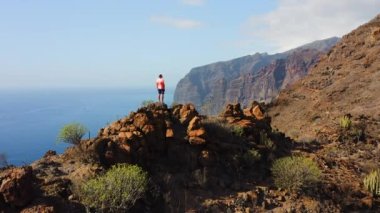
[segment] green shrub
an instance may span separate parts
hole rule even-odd
[[[378,170],[374,170],[365,177],[363,183],[364,181],[364,186],[366,189],[367,190],[375,195],[380,195],[380,169],[376,169]]]
[[[350,117],[349,117],[346,115],[340,119],[340,127],[343,129],[350,129],[352,125],[352,121],[351,121]]]
[[[87,128],[83,125],[79,123],[72,123],[64,126],[60,131],[58,137],[58,142],[63,142],[73,144],[79,144],[82,138],[87,131]]]
[[[261,155],[259,151],[253,148],[249,150],[245,153],[244,152],[243,158],[246,164],[251,165],[252,165],[257,162],[261,159]]]
[[[244,134],[244,128],[240,126],[236,125],[233,125],[232,129],[232,133],[237,136],[242,137]]]
[[[273,141],[269,138],[265,132],[260,132],[260,143],[267,149],[273,151],[277,148],[276,147]]]
[[[271,169],[274,180],[275,185],[279,188],[284,188],[292,190],[298,190],[302,187],[307,187],[319,181],[320,176],[321,172],[316,163],[311,160],[311,159],[300,156],[294,156],[290,157],[284,157],[276,160],[273,165]]]
[[[148,179],[147,173],[137,166],[135,165],[118,164],[120,165],[113,166],[106,174],[90,180],[81,187],[80,194],[81,201],[88,207],[107,212],[124,212],[133,206],[137,200],[143,197],[146,190],[147,189]]]

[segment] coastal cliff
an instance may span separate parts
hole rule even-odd
[[[219,113],[226,104],[231,103],[242,103],[243,106],[247,106],[251,101],[262,101],[269,102],[278,96],[279,91],[307,74],[309,67],[313,66],[318,60],[319,56],[329,50],[339,39],[335,37],[328,39],[314,42],[286,52],[272,55],[258,53],[224,62],[219,62],[195,68],[192,69],[184,78],[180,80],[175,89],[174,98],[174,103],[193,103],[201,113],[214,115]]]

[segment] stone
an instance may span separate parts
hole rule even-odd
[[[265,118],[264,115],[263,111],[260,109],[259,105],[256,105],[251,111],[252,115],[254,115],[257,120],[261,120]]]
[[[204,128],[200,128],[202,129],[193,130],[189,131],[188,134],[189,137],[200,137],[204,138],[206,136],[206,132]]]
[[[148,125],[144,125],[142,129],[142,131],[146,134],[150,134],[148,133],[154,132],[155,129],[153,125],[147,124]]]
[[[146,113],[137,113],[134,117],[133,125],[137,127],[138,128],[142,129],[145,125],[149,123],[149,119]]]
[[[119,132],[118,136],[119,140],[119,142],[124,143],[128,142],[127,141],[132,139],[133,137],[133,133],[131,132]]]
[[[371,209],[373,205],[373,197],[369,196],[362,198],[361,201],[362,206],[367,208]]]
[[[116,121],[118,122],[114,122],[113,125],[112,123],[110,127],[115,130],[118,131],[122,128],[122,126],[120,122],[121,121]]]
[[[169,128],[170,129],[166,129],[166,136],[167,138],[171,138],[174,137],[174,133],[173,129]]]
[[[202,145],[206,143],[206,140],[202,138],[198,137],[190,137],[189,139],[189,143],[192,145]]]
[[[0,194],[2,194],[5,202],[11,205],[20,207],[24,206],[30,202],[33,198],[33,187],[32,189],[33,181],[33,174],[32,167],[28,166],[27,167],[17,168],[12,168],[5,171],[2,182],[0,188]]]
[[[245,115],[244,114],[239,103],[235,104],[230,104],[226,105],[226,107],[224,111],[221,115],[221,116],[226,118],[229,117],[237,118],[241,118]]]
[[[197,111],[195,109],[194,105],[190,104],[185,104],[187,105],[183,105],[179,112],[179,119],[182,124],[186,126],[194,117],[198,115]]]
[[[196,130],[194,129],[199,129],[201,126],[201,121],[200,117],[196,116],[189,122],[189,124],[187,130],[187,131]]]

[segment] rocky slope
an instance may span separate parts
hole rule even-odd
[[[243,110],[239,104],[227,105],[220,117],[207,117],[198,114],[193,105],[176,105],[171,108],[154,104],[142,108],[100,130],[96,139],[84,140],[77,146],[69,148],[64,154],[58,155],[53,151],[47,152],[44,157],[30,165],[20,168],[7,168],[0,170],[0,212],[87,212],[81,202],[77,192],[81,184],[90,178],[102,173],[115,164],[122,163],[137,164],[150,174],[150,187],[144,198],[139,200],[129,212],[264,212],[268,211],[277,212],[338,212],[350,210],[378,210],[380,206],[378,198],[372,196],[363,189],[356,164],[350,164],[339,160],[341,155],[352,152],[346,147],[323,148],[317,144],[300,144],[290,140],[281,133],[272,130],[270,126],[270,118],[265,116],[264,107],[255,103]],[[308,188],[297,193],[275,188],[270,173],[270,168],[274,159],[293,154],[308,156],[315,160],[325,174],[316,188]],[[368,163],[368,156],[378,164],[380,151],[374,152],[372,147],[358,146],[350,150],[358,148],[366,151],[356,158],[356,163]],[[340,163],[345,163],[343,167],[337,167]],[[257,154],[252,156],[252,151]]]
[[[174,96],[174,102],[179,103],[193,103],[200,112],[204,114],[218,114],[226,104],[239,102],[246,106],[253,100],[269,102],[278,95],[278,92],[293,82],[306,75],[308,68],[314,64],[318,59],[320,55],[330,49],[338,40],[338,38],[331,38],[325,40],[317,41],[286,52],[272,55],[258,53],[251,55],[224,62],[220,62],[192,69],[177,85]]]
[[[304,140],[310,140],[314,139],[334,141],[338,140],[340,136],[337,132],[340,128],[339,122],[344,115],[349,114],[354,122],[355,130],[358,136],[365,135],[373,140],[380,141],[380,98],[379,94],[380,88],[380,16],[378,16],[370,22],[361,26],[343,37],[341,41],[310,70],[309,75],[280,94],[278,99],[270,110],[270,114],[273,119],[273,125],[280,130],[294,138]]]

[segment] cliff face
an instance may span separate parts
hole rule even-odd
[[[177,85],[174,95],[174,102],[179,103],[193,103],[203,114],[218,114],[227,103],[239,102],[246,106],[246,105],[255,100],[269,102],[278,95],[278,91],[307,74],[307,69],[316,62],[320,54],[330,49],[338,40],[338,38],[331,38],[321,41],[317,41],[295,49],[286,52],[273,55],[255,53],[255,55],[247,56],[225,62],[220,62],[192,69]]]
[[[345,36],[342,39],[327,55],[323,57],[317,65],[311,69],[309,75],[286,90],[282,92],[270,111],[273,118],[273,125],[293,137],[303,139],[323,138],[328,138],[330,141],[336,139],[337,135],[333,134],[339,127],[339,121],[346,114],[350,114],[354,123],[367,123],[359,131],[364,131],[367,136],[379,140],[380,136],[380,99],[379,95],[380,87],[380,16],[379,16]]]
[[[250,56],[246,56],[226,62],[220,62],[192,69],[177,85],[174,95],[174,102],[179,103],[193,103],[197,109],[204,113],[205,112],[212,114],[219,113],[225,102],[226,96],[229,92],[228,89],[234,86],[236,82],[232,80],[238,79],[241,75],[251,73],[256,73],[263,67],[279,56],[273,56],[265,54],[260,54],[259,53]],[[231,99],[233,97],[227,97]]]

